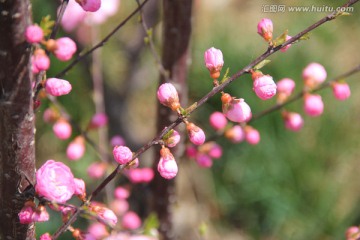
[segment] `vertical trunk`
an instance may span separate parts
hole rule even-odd
[[[27,187],[28,183],[24,176],[26,176],[30,181],[34,182],[35,165],[34,146],[34,117],[32,103],[31,78],[29,61],[30,55],[30,47],[26,42],[24,36],[25,29],[30,23],[30,2],[27,0],[4,0],[0,2],[0,65],[0,197],[0,239],[34,239],[34,225],[23,225],[19,223],[18,214],[25,201],[24,195],[17,194]]]
[[[189,44],[191,32],[191,22],[192,0],[163,0],[163,38],[162,61],[163,66],[170,74],[171,83],[177,88],[182,106],[186,106],[187,102],[187,74],[189,55]],[[153,209],[157,214],[160,221],[160,227],[159,229],[162,239],[175,239],[172,223],[172,218],[171,205],[175,199],[175,184],[174,180],[169,181],[164,179],[156,173],[152,186],[154,196]],[[157,132],[161,131],[167,125],[176,119],[176,114],[169,109],[159,104],[157,116]],[[176,149],[172,149],[172,152],[177,159],[183,150],[183,143],[180,143]],[[163,75],[160,78],[160,85],[166,81]],[[154,169],[157,173],[157,161],[154,162]],[[156,160],[160,158],[158,151],[155,157]]]

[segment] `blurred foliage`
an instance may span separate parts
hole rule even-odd
[[[304,116],[306,126],[298,133],[286,131],[279,112],[272,113],[254,122],[253,126],[261,132],[261,142],[256,147],[243,143],[235,145],[223,139],[218,139],[224,150],[223,159],[214,162],[212,169],[202,169],[184,159],[181,164],[179,183],[191,184],[181,179],[188,175],[189,163],[197,178],[197,192],[207,194],[212,198],[202,198],[201,203],[210,208],[206,221],[211,221],[212,225],[204,224],[193,227],[195,232],[202,226],[207,226],[207,231],[217,231],[221,239],[275,239],[342,239],[347,226],[360,224],[359,204],[360,198],[359,152],[360,116],[360,86],[355,75],[349,78],[352,94],[351,98],[343,103],[335,100],[330,89],[320,91],[326,107],[322,117],[312,118],[303,115],[302,100],[290,105],[287,109],[299,112]],[[189,75],[189,89],[190,103],[199,99],[212,89],[212,82],[203,62],[203,54],[206,49],[213,46],[222,50],[225,62],[224,69],[229,68],[231,76],[265,51],[267,47],[265,42],[256,32],[257,22],[263,17],[271,18],[274,24],[274,37],[288,30],[290,36],[301,31],[324,16],[329,12],[291,12],[287,10],[289,6],[338,6],[344,2],[327,0],[315,1],[204,0],[195,0],[194,5],[194,19],[192,43],[192,62]],[[122,92],[125,87],[131,85],[126,91],[130,91],[127,112],[121,112],[124,121],[113,119],[112,124],[128,123],[131,134],[128,139],[135,147],[145,142],[155,135],[154,131],[155,93],[158,76],[154,59],[147,48],[143,51],[132,82],[125,81],[132,61],[128,50],[139,36],[138,21],[134,18],[102,48],[104,78],[108,86],[118,92]],[[271,62],[261,70],[279,80],[286,77],[294,79],[297,83],[296,92],[301,91],[302,85],[301,72],[309,62],[318,62],[324,65],[330,79],[349,70],[360,63],[359,47],[360,31],[359,27],[360,5],[356,4],[351,16],[341,17],[318,28],[311,33],[309,40],[296,43],[285,53],[277,53],[270,57]],[[65,76],[73,85],[73,93],[58,99],[81,127],[85,127],[94,112],[88,58]],[[66,159],[64,151],[69,141],[62,142],[54,137],[49,126],[42,123],[41,114],[50,103],[44,102],[38,113],[37,136],[37,153],[39,164],[47,159]],[[272,106],[276,100],[260,101],[252,91],[252,82],[250,76],[242,76],[224,90],[235,96],[245,98],[255,113]],[[214,134],[208,123],[208,117],[212,112],[221,110],[220,95],[216,95],[190,118],[206,130],[208,136]],[[103,37],[137,5],[131,1],[122,1],[119,13],[102,26],[99,38]],[[39,23],[42,17],[56,12],[56,1],[33,0],[34,21]],[[88,145],[88,151],[81,161],[68,163],[74,170],[75,176],[88,179],[83,170],[98,157]],[[161,49],[161,20],[154,27],[153,37],[156,45]],[[53,60],[48,76],[53,76],[68,64]],[[267,5],[285,5],[285,12],[269,13],[263,11]],[[39,232],[56,230],[60,219],[52,221],[54,230],[43,224],[38,225]],[[205,216],[206,212],[202,206],[197,210]],[[152,155],[142,157],[151,163]],[[177,207],[181,210],[182,198],[182,194]],[[124,99],[113,99],[113,104]],[[109,136],[120,133],[110,131]],[[207,239],[218,239],[209,235]],[[189,186],[184,192],[189,194]]]

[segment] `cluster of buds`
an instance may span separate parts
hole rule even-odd
[[[197,164],[201,167],[208,168],[212,166],[213,164],[213,159],[220,159],[222,155],[222,147],[216,143],[212,141],[210,141],[198,147],[191,145],[187,147],[186,152],[187,156],[196,160]]]
[[[248,125],[247,125],[243,127],[239,125],[235,125],[225,131],[224,136],[228,139],[233,143],[240,143],[244,141],[244,140],[248,142],[249,144],[254,145],[258,144],[260,141],[260,135],[259,131],[252,127]]]

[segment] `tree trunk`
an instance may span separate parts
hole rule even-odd
[[[24,194],[20,194],[29,184],[26,178],[34,184],[35,165],[34,146],[34,119],[31,84],[32,78],[30,64],[30,58],[31,46],[26,43],[24,35],[26,27],[31,23],[30,3],[29,0],[4,0],[0,2],[0,116],[0,222],[0,239],[34,239],[34,228],[33,224],[29,225],[20,224],[18,214],[27,198]]]
[[[182,107],[186,107],[187,101],[187,74],[189,59],[189,46],[191,31],[192,0],[163,0],[163,38],[162,63],[164,67],[170,74],[170,82],[177,88]],[[177,238],[174,234],[172,223],[172,211],[171,206],[175,200],[175,180],[166,180],[158,174],[156,174],[152,184],[152,190],[154,195],[153,204],[153,211],[156,212],[160,223],[159,231],[162,239],[170,240]],[[159,104],[157,115],[157,132],[160,132],[166,126],[176,119],[177,114],[166,107]],[[177,160],[184,150],[183,140],[176,148],[171,150]],[[157,172],[157,164],[160,157],[158,150],[155,155],[155,160],[153,168]],[[160,76],[160,85],[168,80],[164,76]],[[182,132],[185,132],[183,127]]]

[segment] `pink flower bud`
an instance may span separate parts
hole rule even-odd
[[[290,48],[292,44],[290,44],[286,45],[286,46],[281,48],[280,50],[281,52],[285,52]],[[291,36],[287,35],[286,37],[286,41],[287,41],[292,38]]]
[[[119,163],[120,164],[125,164],[132,160],[133,153],[132,152],[128,147],[124,146],[115,146],[113,150],[113,154],[115,161]]]
[[[250,126],[246,126],[245,129],[245,138],[248,143],[252,145],[255,145],[259,143],[260,141],[260,135],[258,131],[259,130],[257,130]]]
[[[121,187],[117,187],[114,192],[115,197],[118,199],[127,199],[129,196],[130,195],[129,190],[125,189],[127,188]]]
[[[91,120],[89,126],[91,128],[99,128],[105,126],[108,122],[108,118],[106,114],[104,113],[98,113],[94,115]]]
[[[129,204],[126,200],[122,199],[115,199],[110,203],[110,207],[114,212],[117,216],[122,216],[125,212],[129,210]]]
[[[34,222],[33,217],[32,217],[35,211],[35,206],[34,202],[30,201],[27,201],[24,206],[18,214],[19,219],[21,224],[29,224],[33,222]]]
[[[56,48],[54,52],[53,52],[57,58],[61,61],[67,61],[71,59],[74,54],[77,50],[77,48],[75,42],[71,39],[67,37],[63,37],[56,40]]]
[[[95,13],[89,14],[87,15],[85,23],[91,26],[95,25],[96,24],[102,24],[110,17],[114,15],[118,12],[118,9],[120,4],[120,0],[108,0],[106,1],[102,1],[100,9]]]
[[[95,12],[100,9],[101,5],[101,0],[76,0],[77,3],[86,11],[91,12]]]
[[[147,183],[149,183],[154,177],[154,172],[152,168],[144,168],[140,169],[142,170],[142,182]]]
[[[86,14],[80,5],[78,4],[74,1],[69,1],[68,5],[67,6],[62,19],[61,20],[61,25],[66,32],[70,32],[74,30],[75,28],[79,26],[84,19],[86,15]]]
[[[51,235],[48,233],[46,233],[40,236],[40,240],[52,240]]]
[[[126,213],[125,214],[122,219],[122,226],[126,229],[134,230],[135,229],[139,228],[141,225],[141,220],[137,214],[134,212],[130,211]]]
[[[44,36],[43,30],[37,25],[31,25],[26,28],[25,35],[26,41],[30,43],[38,43],[42,41]]]
[[[224,129],[228,122],[226,118],[223,113],[219,112],[215,112],[211,114],[209,120],[210,124],[214,129],[218,131],[219,130]]]
[[[51,123],[57,121],[55,120],[59,118],[58,113],[51,108],[48,108],[44,111],[43,116],[43,121],[46,123]]]
[[[221,50],[212,47],[204,52],[204,59],[206,68],[210,71],[210,74],[213,79],[215,79],[219,78],[220,74],[220,72],[224,64],[223,55],[221,51]]]
[[[166,139],[164,139],[164,142],[166,146],[171,148],[176,146],[180,141],[181,137],[179,133],[175,130],[173,130],[171,135]]]
[[[186,151],[186,155],[190,158],[195,158],[196,155],[198,151],[197,152],[197,148],[192,145],[188,146],[187,145]]]
[[[174,86],[170,83],[164,83],[158,88],[157,95],[158,99],[162,105],[166,106],[170,108],[175,111],[176,110],[180,107],[179,99],[177,91]]]
[[[36,173],[36,182],[35,189],[37,194],[51,201],[54,201],[60,203],[64,203],[71,198],[74,193],[76,188],[73,175],[69,167],[61,162],[57,162],[53,160],[48,160],[44,165],[40,167]]]
[[[84,180],[76,178],[74,178],[75,186],[75,194],[80,196],[81,197],[85,197],[86,195],[86,189]]]
[[[108,209],[108,208],[96,205],[94,206],[90,206],[90,209],[100,218],[110,225],[113,226],[115,226],[118,220],[117,217],[112,210]]]
[[[71,84],[67,81],[62,79],[54,78],[49,78],[48,80],[47,78],[45,85],[45,89],[47,93],[53,96],[60,96],[68,94],[72,89],[72,88]]]
[[[207,154],[199,153],[196,157],[196,161],[200,167],[209,168],[212,166],[213,162],[212,160]]]
[[[330,86],[332,86],[333,94],[337,100],[342,100],[340,101],[348,99],[350,97],[351,93],[349,86],[346,82],[335,82]]]
[[[162,148],[160,151],[160,157],[161,155],[158,165],[158,171],[162,177],[166,179],[170,179],[174,178],[177,174],[178,170],[178,167],[174,157],[168,148]]]
[[[346,240],[357,240],[360,236],[360,231],[358,226],[352,226],[348,228],[345,234]]]
[[[34,222],[45,222],[49,220],[49,218],[50,218],[48,213],[45,207],[43,206],[39,206],[34,213],[32,217]]]
[[[273,97],[276,93],[277,86],[270,75],[262,75],[262,76],[255,78],[255,80],[253,82],[253,89],[258,97],[263,100],[267,100]]]
[[[223,151],[222,152],[222,147],[219,145],[215,143],[213,143],[208,153],[208,155],[212,158],[217,159],[221,158]]]
[[[319,116],[323,113],[324,107],[324,105],[322,99],[320,95],[312,94],[308,94],[304,96],[304,110],[306,114],[313,117]]]
[[[112,137],[110,141],[110,143],[112,147],[119,146],[123,146],[125,145],[125,141],[121,136],[117,135],[116,135]]]
[[[266,18],[262,18],[264,19],[261,19],[257,26],[257,30],[258,34],[262,36],[267,42],[270,42],[272,40],[273,28],[273,24],[271,20]]]
[[[142,169],[132,169],[128,171],[127,172],[127,176],[130,181],[135,184],[140,183],[143,181],[142,173]]]
[[[33,57],[32,58],[33,63],[35,67],[38,71],[48,70],[50,66],[50,61],[49,57],[48,57],[43,49],[37,49],[34,53]]]
[[[303,126],[304,122],[302,117],[300,114],[293,112],[286,112],[283,114],[283,118],[285,123],[285,127],[290,130],[293,131],[300,131]]]
[[[295,88],[295,84],[294,80],[293,80],[289,78],[283,78],[277,82],[277,90],[279,98],[281,98],[284,100],[290,96],[293,92]]]
[[[194,144],[197,145],[202,145],[205,141],[206,138],[205,135],[204,131],[200,128],[194,124],[192,123],[188,123],[186,127],[190,141]]]
[[[232,128],[228,129],[225,133],[225,137],[231,141],[231,142],[235,143],[239,143],[243,141],[244,141],[245,137],[245,133],[242,127],[238,125],[234,125]]]
[[[84,140],[82,136],[77,136],[68,146],[66,152],[66,154],[69,160],[78,160],[84,155],[85,151],[85,144]]]
[[[72,127],[71,126],[67,121],[63,119],[59,119],[53,126],[53,131],[56,137],[57,137],[62,140],[64,140],[68,139],[71,135],[72,131]]]
[[[94,222],[96,223],[92,223],[88,228],[87,231],[90,235],[94,237],[94,239],[103,239],[109,235],[109,234],[105,225],[101,223],[97,222]]]
[[[89,166],[87,170],[87,174],[88,174],[90,178],[97,179],[103,177],[106,171],[107,165],[105,163],[99,162],[94,162]]]
[[[317,63],[310,63],[310,64],[306,66],[302,73],[302,76],[304,80],[306,86],[312,88],[324,82],[327,76],[326,70],[325,69],[321,64]]]
[[[37,67],[35,63],[35,59],[34,56],[31,56],[31,70],[33,74],[38,74],[40,71]]]
[[[238,99],[233,98],[228,94],[224,94],[221,99],[222,99],[222,109],[225,116],[230,120],[234,122],[240,122],[238,123],[246,122],[250,120],[252,116],[251,110],[248,104],[242,98]],[[227,96],[230,96],[230,100],[229,100]]]

